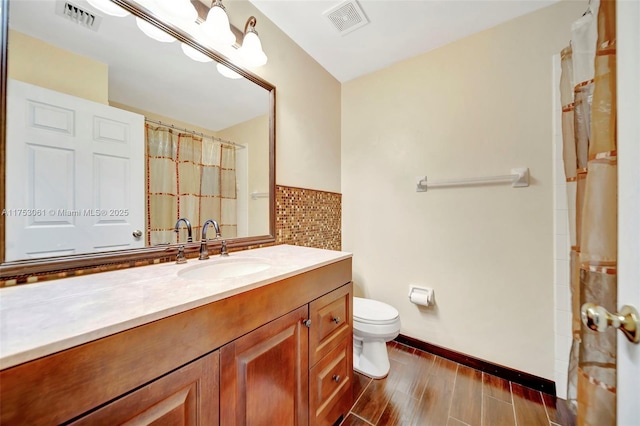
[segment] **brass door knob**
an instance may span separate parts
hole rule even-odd
[[[637,311],[634,307],[627,305],[623,306],[619,313],[612,314],[603,307],[592,303],[584,303],[581,308],[581,318],[584,325],[595,331],[604,332],[611,326],[620,330],[626,336],[628,340],[636,344],[640,342],[639,321],[639,316]]]

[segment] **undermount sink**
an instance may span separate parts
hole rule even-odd
[[[178,272],[178,276],[185,279],[208,280],[237,277],[264,271],[272,266],[263,259],[251,258],[213,258],[201,264],[190,266]]]

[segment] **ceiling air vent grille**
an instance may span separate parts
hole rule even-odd
[[[323,16],[330,21],[334,28],[342,35],[347,34],[367,24],[368,21],[361,8],[355,0],[349,0],[339,4],[323,13]]]
[[[101,17],[90,12],[74,4],[67,1],[58,1],[56,4],[56,14],[65,18],[81,26],[94,31],[97,31],[102,19]]]

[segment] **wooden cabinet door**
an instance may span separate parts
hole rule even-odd
[[[82,425],[93,426],[130,425],[155,425],[214,426],[219,424],[219,412],[218,408],[219,400],[218,376],[219,370],[219,352],[216,351],[184,366],[154,381],[131,393],[126,395],[79,419],[71,424],[75,426]],[[153,363],[153,359],[147,361]]]
[[[301,322],[308,317],[308,309],[306,305],[253,331],[221,348],[220,399],[220,421],[222,425],[266,425],[271,426],[308,425],[308,328]]]

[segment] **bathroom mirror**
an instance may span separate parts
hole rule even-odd
[[[272,243],[275,239],[275,87],[229,60],[209,46],[198,43],[193,30],[159,18],[143,1],[111,0],[131,14],[124,17],[111,16],[92,7],[86,0],[0,0],[2,24],[2,127],[0,131],[1,174],[0,193],[3,226],[0,231],[0,278],[74,269],[172,256],[180,242],[188,251],[198,249],[202,222],[213,218],[221,224],[222,237],[230,248]],[[86,126],[94,142],[114,142],[115,151],[82,153],[68,148],[60,134],[66,132],[75,137]],[[172,227],[181,216],[192,221],[194,243],[188,244],[184,227],[177,236]],[[104,241],[96,242],[96,232],[75,231],[83,222],[103,224]],[[137,19],[150,25],[172,42],[161,42],[141,32]],[[118,232],[125,232],[132,244],[108,241]],[[75,238],[84,244],[71,250],[58,243]],[[88,120],[93,127],[81,123],[86,110],[97,107]],[[237,78],[227,78],[217,71],[218,63]],[[135,156],[118,148],[129,143]],[[32,246],[13,250],[27,239]],[[203,5],[192,0],[203,18]],[[35,127],[23,134],[14,129]],[[220,240],[210,240],[209,245],[218,245]],[[215,237],[212,228],[207,237]]]

